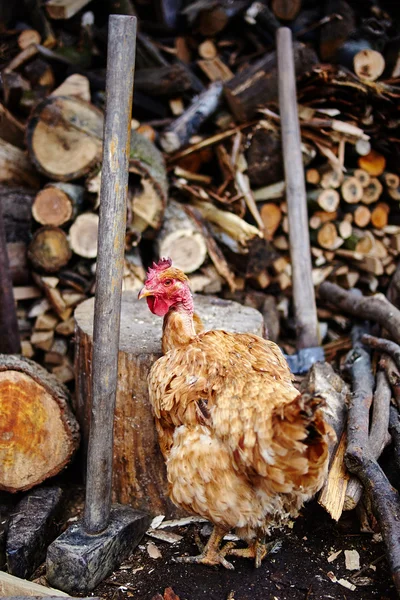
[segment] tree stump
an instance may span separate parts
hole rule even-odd
[[[56,378],[34,362],[21,356],[7,355],[0,355],[0,490],[11,492],[25,491],[60,472],[70,461],[78,446],[79,440],[78,425],[69,406],[69,395],[67,390]]]
[[[146,303],[137,301],[135,293],[124,292],[122,296],[120,348],[119,353],[119,373],[114,426],[113,500],[155,514],[174,516],[182,514],[169,500],[164,460],[158,446],[158,441],[148,396],[147,376],[151,366],[161,355],[162,319],[151,314]],[[76,414],[81,426],[85,450],[87,445],[91,410],[91,373],[92,359],[94,298],[79,304],[75,312],[76,332]],[[195,308],[202,319],[206,329],[224,329],[228,331],[263,334],[263,319],[260,313],[254,309],[233,302],[211,297],[195,296]]]

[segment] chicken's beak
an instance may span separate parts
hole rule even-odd
[[[144,287],[139,291],[138,298],[139,300],[145,297],[152,296],[153,294],[152,292],[145,287]]]

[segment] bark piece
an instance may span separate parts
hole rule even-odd
[[[164,216],[163,224],[157,237],[157,247],[159,257],[168,257],[172,259],[174,266],[182,270],[186,273],[191,273],[199,269],[207,257],[207,248],[205,240],[203,236],[190,218],[185,212],[184,208],[176,201],[171,199],[168,204]]]
[[[25,495],[15,509],[14,515],[10,523],[6,549],[8,573],[18,577],[29,578],[46,557],[47,546],[53,541],[58,534],[60,525],[58,520],[62,495],[62,488],[55,487],[41,487]]]
[[[225,95],[233,113],[238,120],[244,122],[253,118],[256,113],[259,106],[264,106],[273,100],[277,100],[278,90],[277,57],[275,52],[271,52],[253,65],[244,69],[232,79],[224,85]],[[309,71],[318,61],[317,57],[313,50],[296,41],[293,46],[294,53],[295,67],[297,77]]]
[[[37,169],[51,179],[61,181],[70,181],[87,175],[94,166],[101,162],[103,125],[103,114],[94,106],[75,97],[51,96],[36,106],[27,125],[27,143],[31,159]]]
[[[57,227],[49,226],[45,226],[36,231],[30,244],[28,250],[28,257],[34,268],[47,273],[53,273],[58,271],[69,262],[72,255],[71,249],[65,232]]]
[[[84,189],[80,186],[59,182],[47,184],[36,196],[32,208],[32,215],[37,222],[43,225],[61,226],[74,219],[83,203]]]
[[[168,499],[164,462],[158,447],[157,438],[149,401],[146,379],[151,365],[161,354],[161,342],[162,320],[151,314],[145,304],[136,300],[136,295],[125,291],[122,296],[120,349],[119,354],[119,372],[114,431],[114,451],[113,496],[115,501],[141,508],[155,514],[177,514],[178,509],[174,508]],[[86,443],[90,418],[92,334],[94,299],[79,304],[75,312],[76,328],[76,357],[77,389],[76,410]],[[220,299],[196,296],[195,301],[196,310],[204,322],[206,329],[223,328],[229,331],[251,331],[261,336],[263,329],[262,315],[253,309]]]
[[[54,377],[41,367],[28,359],[15,356],[0,355],[0,386],[2,390],[0,397],[2,421],[1,430],[7,433],[0,447],[0,489],[10,492],[14,492],[27,490],[48,478],[57,474],[69,463],[78,446],[79,440],[78,426],[69,406],[69,395],[65,387],[61,386]],[[30,434],[26,434],[28,425]]]

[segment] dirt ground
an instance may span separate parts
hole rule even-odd
[[[180,600],[317,600],[340,599],[367,600],[372,599],[393,600],[396,596],[384,554],[384,546],[377,535],[360,533],[355,513],[346,516],[336,525],[314,500],[306,506],[292,528],[277,534],[281,541],[275,552],[267,557],[259,569],[255,569],[252,562],[247,559],[230,557],[236,571],[228,571],[222,568],[174,563],[174,557],[186,554],[198,554],[194,538],[195,529],[200,530],[204,525],[193,525],[167,530],[184,536],[181,541],[173,545],[145,536],[139,546],[124,564],[104,582],[94,590],[94,594],[109,600],[123,600],[127,598],[138,600],[160,600],[166,588],[171,587]],[[360,568],[358,572],[345,569],[345,550],[357,550],[360,558]],[[352,583],[357,587],[353,590],[343,587]],[[328,558],[340,551],[337,557],[329,563]],[[159,558],[151,558],[149,552],[154,555],[160,554]],[[334,582],[335,578],[342,583]]]

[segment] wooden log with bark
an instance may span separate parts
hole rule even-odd
[[[254,117],[259,106],[263,106],[272,101],[277,100],[278,92],[277,61],[276,51],[267,54],[253,65],[246,68],[225,84],[224,89],[227,101],[235,117],[240,121],[247,121]],[[296,41],[293,46],[296,75],[298,76],[310,70],[318,61],[316,54],[312,49]]]
[[[78,447],[79,441],[79,429],[71,410],[69,394],[66,388],[44,369],[34,362],[22,357],[10,355],[0,355],[0,398],[2,421],[3,440],[0,446],[0,489],[10,492],[24,491],[59,473],[70,461]],[[29,435],[26,434],[29,426]]]
[[[35,107],[27,126],[27,143],[31,160],[36,168],[52,180],[63,181],[71,181],[86,175],[101,161],[103,126],[103,113],[94,106],[75,97],[60,97],[50,96]]]
[[[119,372],[114,431],[113,500],[156,514],[176,515],[180,513],[167,498],[167,485],[164,462],[158,446],[151,408],[148,400],[147,375],[152,364],[161,354],[162,319],[156,317],[150,313],[146,305],[136,300],[136,294],[124,292],[122,296],[120,348],[119,353]],[[84,444],[87,443],[90,417],[92,336],[94,301],[90,299],[79,305],[75,312],[76,332],[76,357],[75,364],[77,381],[76,414],[81,426]],[[229,331],[243,332],[247,331],[262,335],[263,329],[263,318],[256,310],[225,300],[195,296],[196,309],[203,320],[206,329],[223,328]]]
[[[36,196],[32,208],[32,215],[37,222],[43,225],[61,226],[75,219],[82,206],[84,197],[84,188],[76,185],[59,182],[47,184]]]

